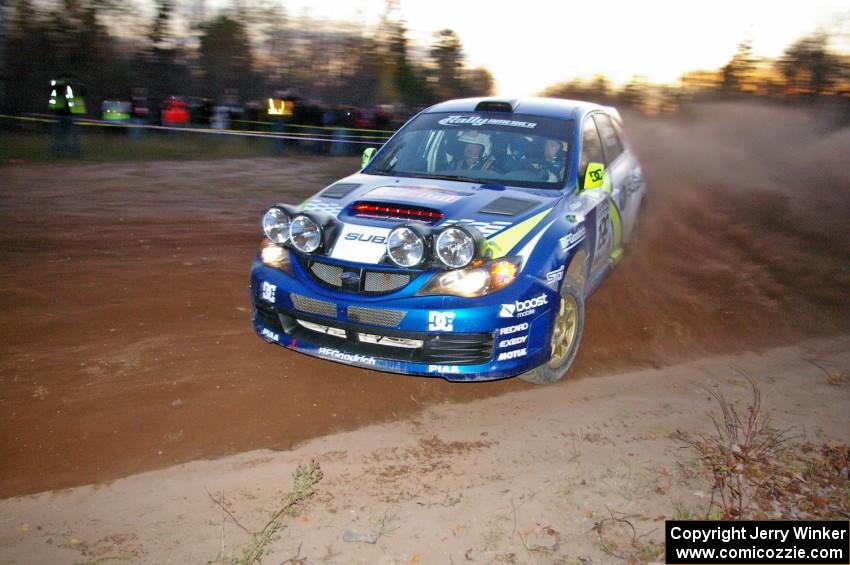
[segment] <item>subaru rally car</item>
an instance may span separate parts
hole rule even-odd
[[[262,339],[319,358],[382,371],[466,381],[494,380],[518,375],[533,383],[550,383],[562,378],[574,360],[583,331],[586,299],[618,262],[635,226],[645,188],[640,166],[623,134],[621,120],[615,109],[584,102],[537,98],[517,100],[481,98],[449,101],[428,108],[407,122],[380,150],[364,150],[362,170],[327,187],[298,206],[274,204],[261,218],[265,238],[252,267],[250,288],[255,330]]]

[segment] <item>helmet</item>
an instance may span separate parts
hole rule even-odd
[[[523,156],[528,156],[528,154],[531,143],[525,136],[515,134],[511,137],[509,145],[512,156],[516,158]]]
[[[468,143],[481,145],[483,149],[482,156],[487,155],[491,152],[492,145],[489,135],[478,131],[465,131],[458,137],[458,141],[464,143]]]

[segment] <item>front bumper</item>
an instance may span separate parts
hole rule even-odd
[[[315,284],[297,261],[292,262],[293,276],[267,266],[256,259],[252,267],[250,293],[253,306],[253,326],[263,340],[309,355],[346,364],[380,371],[421,376],[438,376],[453,381],[474,381],[497,380],[526,372],[548,360],[553,308],[557,306],[557,293],[538,279],[523,275],[509,287],[484,297],[412,296],[417,287],[415,281],[405,289],[377,296],[337,291]]]

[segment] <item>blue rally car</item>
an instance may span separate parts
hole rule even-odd
[[[327,187],[298,206],[274,204],[261,219],[265,238],[250,273],[254,328],[262,339],[312,356],[376,370],[465,381],[491,380],[517,376],[534,383],[551,383],[561,378],[574,360],[583,331],[586,300],[620,258],[634,229],[645,188],[640,166],[623,134],[620,116],[615,109],[584,102],[535,98],[516,100],[481,98],[449,101],[429,108],[411,119],[379,151],[365,150],[362,170]]]

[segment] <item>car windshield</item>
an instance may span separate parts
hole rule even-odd
[[[451,112],[421,114],[405,126],[380,152],[364,171],[368,174],[377,174],[466,181],[487,184],[507,184],[520,187],[560,189],[564,186],[572,149],[569,143],[573,126],[572,120],[498,112]]]

